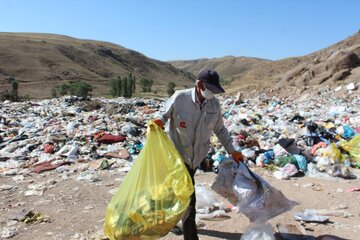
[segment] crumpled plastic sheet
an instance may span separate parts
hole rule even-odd
[[[237,206],[242,213],[248,217],[250,221],[265,221],[292,209],[297,203],[289,200],[278,190],[272,187],[263,179],[255,173],[251,172],[245,164],[241,163],[239,165],[231,159],[228,159],[223,161],[219,167],[219,172],[211,188],[216,192],[229,200],[232,204]]]
[[[195,186],[196,200],[196,207],[197,213],[208,214],[214,209],[217,208],[221,210],[225,210],[225,204],[218,200],[218,197],[217,197],[215,192],[203,185],[197,185]]]

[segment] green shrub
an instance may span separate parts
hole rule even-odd
[[[142,88],[143,92],[151,92],[151,88],[153,84],[153,80],[151,79],[145,78],[143,78],[140,80],[140,84]]]
[[[52,87],[54,88],[51,88],[51,96],[52,98],[56,98],[57,96],[57,91],[56,87]]]
[[[224,86],[228,85],[230,83],[229,80],[226,79],[222,77],[220,77],[220,84]]]
[[[169,82],[167,86],[167,90],[168,96],[172,96],[174,94],[176,85],[175,83],[171,81],[172,82]]]
[[[74,82],[66,83],[65,83],[59,86],[59,95],[64,96],[69,94],[70,95],[74,95],[80,97],[85,97],[89,96],[93,89],[91,85],[87,83],[79,81]],[[55,90],[55,94],[56,92],[56,88],[53,88],[51,91],[52,97],[53,95],[53,89]]]
[[[60,95],[63,96],[67,95],[69,90],[69,85],[65,83],[65,84],[60,85],[59,92]]]
[[[78,81],[76,82],[71,82],[69,85],[69,92],[72,96],[73,95],[81,97],[86,97],[90,95],[90,91],[91,93],[93,90],[92,86],[89,84],[84,82]]]

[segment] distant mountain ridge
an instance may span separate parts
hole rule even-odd
[[[118,76],[125,76],[130,73],[134,73],[138,80],[143,77],[154,79],[153,93],[142,94],[138,85],[137,95],[142,96],[166,96],[167,82],[174,81],[179,89],[193,86],[197,73],[204,68],[210,68],[218,71],[225,83],[225,89],[231,94],[239,91],[249,93],[253,90],[268,92],[272,91],[285,92],[290,95],[294,92],[303,92],[311,89],[330,88],[351,83],[360,84],[360,31],[342,41],[310,54],[299,57],[293,57],[275,61],[257,58],[227,56],[219,58],[188,60],[184,61],[180,60],[164,62],[149,58],[140,53],[109,42],[85,40],[60,35],[50,34],[24,33],[0,33],[0,91],[10,87],[10,79],[15,78],[20,82],[19,86],[21,95],[28,94],[32,97],[39,98],[50,97],[51,88],[73,80],[79,80],[87,82],[95,87],[93,95],[98,96],[105,96],[109,94],[109,80]]]
[[[351,36],[340,42],[305,56],[288,58],[277,61],[242,57],[228,57],[209,59],[201,59],[186,61],[168,61],[176,67],[190,72],[196,75],[199,70],[205,68],[211,68],[217,70],[221,75],[230,80],[230,85],[226,87],[229,93],[240,91],[248,92],[250,90],[270,91],[268,90],[282,91],[287,88],[296,91],[305,91],[312,88],[334,87],[340,85],[345,85],[352,82],[360,84],[360,32]]]
[[[255,67],[258,64],[262,62],[267,62],[271,60],[247,57],[242,57],[226,56],[219,58],[212,58],[210,59],[206,58],[193,60],[177,61],[168,61],[169,63],[178,68],[193,73],[191,74],[197,75],[199,71],[205,68],[213,69],[221,73],[221,76],[230,81],[234,79],[242,76],[248,71]]]
[[[3,89],[9,86],[8,78],[14,78],[19,81],[19,90],[24,94],[28,94],[32,97],[36,97],[41,98],[50,96],[50,89],[54,86],[73,80],[80,80],[88,82],[95,87],[94,91],[94,95],[109,95],[109,88],[108,84],[109,80],[118,76],[125,76],[129,73],[135,74],[138,80],[137,85],[141,77],[146,77],[154,80],[154,84],[153,89],[160,93],[166,94],[166,86],[169,81],[175,81],[178,87],[182,87],[192,85],[195,77],[191,74],[176,68],[168,63],[149,58],[140,53],[112,43],[97,41],[78,39],[66,36],[51,34],[23,33],[0,33],[0,87]]]

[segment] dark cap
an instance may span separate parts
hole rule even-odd
[[[224,93],[225,91],[221,86],[219,82],[219,77],[218,72],[207,69],[203,69],[198,75],[197,79],[201,81],[205,86],[208,89],[215,94]]]

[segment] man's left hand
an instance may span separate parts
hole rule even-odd
[[[244,160],[244,158],[241,152],[236,151],[232,151],[234,152],[231,152],[231,156],[237,163],[245,161]]]

